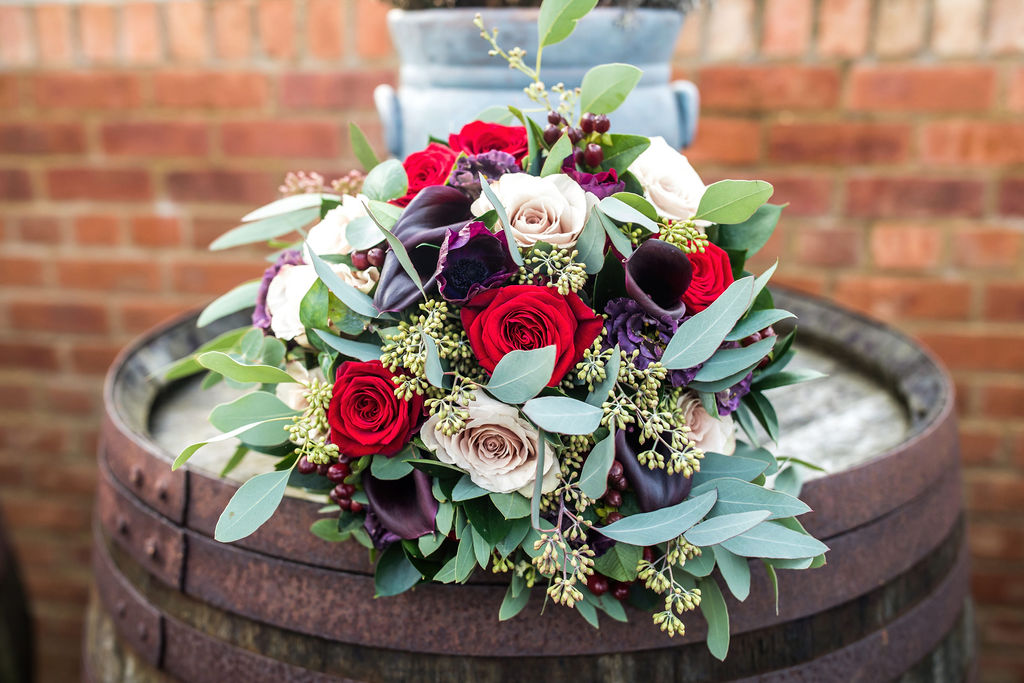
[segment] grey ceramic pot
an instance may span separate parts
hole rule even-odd
[[[477,9],[390,10],[388,17],[389,28],[401,62],[398,91],[388,85],[377,86],[375,101],[390,152],[399,158],[423,148],[431,135],[444,139],[489,106],[513,104],[524,110],[535,106],[522,91],[529,81],[523,74],[509,68],[502,58],[488,56],[488,46],[473,23]],[[586,71],[599,63],[628,62],[644,70],[642,80],[624,104],[612,114],[612,132],[662,136],[676,147],[687,146],[695,134],[699,101],[696,87],[688,81],[671,81],[670,59],[685,15],[670,9],[598,8],[582,19],[569,39],[544,49],[541,76],[549,87],[559,82],[578,87]],[[482,9],[485,25],[499,28],[499,44],[507,50],[518,45],[528,51],[526,62],[532,65],[537,46],[536,9]],[[541,123],[546,115],[540,111],[532,115]]]

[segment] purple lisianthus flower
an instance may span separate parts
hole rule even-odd
[[[286,250],[281,253],[273,264],[264,271],[258,292],[255,307],[252,318],[252,324],[266,333],[271,329],[271,317],[266,306],[268,290],[271,282],[285,265],[300,265],[305,264],[300,250]]]
[[[646,313],[656,318],[668,317],[675,320],[682,318],[687,308],[680,298],[692,281],[693,268],[687,255],[678,247],[657,239],[647,239],[624,262],[626,291]]]
[[[730,388],[716,393],[716,400],[720,416],[730,415],[737,409],[742,398],[750,392],[753,375],[752,371],[738,383]]]
[[[660,360],[666,346],[677,328],[677,323],[669,316],[651,316],[633,299],[623,297],[610,300],[605,307],[607,318],[605,323],[607,346],[613,346],[617,343],[621,350],[631,353],[635,350],[640,351],[633,363],[640,369],[645,369],[653,362]]]
[[[576,170],[572,155],[564,162],[562,172],[577,182],[586,192],[594,194],[599,200],[625,190],[626,183],[620,180],[615,169],[594,174]]]
[[[478,292],[501,284],[518,272],[518,268],[509,251],[506,234],[502,231],[492,234],[481,221],[474,221],[463,226],[450,228],[441,245],[437,269],[435,276],[439,292],[445,300],[456,303],[465,303]]]
[[[374,516],[373,524],[378,524],[386,531],[400,538],[411,540],[434,532],[438,503],[432,493],[430,476],[419,470],[414,470],[411,474],[396,480],[384,480],[376,478],[365,472],[361,481],[369,502],[369,510]],[[383,532],[378,532],[383,540],[387,538]],[[375,532],[367,527],[371,535]]]
[[[478,174],[483,174],[487,180],[493,182],[506,173],[522,172],[513,155],[503,151],[493,150],[475,155],[459,156],[449,178],[448,185],[461,189],[474,201],[480,196],[482,191]]]

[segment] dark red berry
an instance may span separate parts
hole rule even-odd
[[[317,470],[318,474],[322,476],[326,476],[330,466],[329,464],[317,464]]]
[[[622,502],[622,498],[621,493],[613,489],[608,491],[604,496],[605,503],[609,506],[617,508],[621,506]]]
[[[369,263],[366,251],[356,251],[351,254],[352,265],[357,270],[364,270],[369,267]]]
[[[334,463],[328,468],[327,477],[330,481],[336,484],[343,483],[344,480],[351,472],[349,465],[341,463]]]
[[[594,129],[597,133],[602,134],[606,133],[610,128],[610,121],[606,115],[600,114],[595,117],[594,122]]]
[[[760,331],[762,338],[766,338],[770,337],[777,336],[777,334],[773,327],[770,326]]]
[[[548,122],[554,126],[556,126],[562,121],[562,117],[560,113],[552,110],[548,112],[547,117]]]
[[[595,130],[595,115],[589,112],[582,114],[580,121],[580,127],[584,133],[589,134]]]
[[[623,468],[621,463],[617,461],[613,461],[609,470],[608,477],[611,480],[617,479],[622,477],[623,473]]]
[[[643,559],[648,562],[653,561],[654,555],[653,550],[649,547],[645,547],[643,550]]]
[[[341,509],[346,510],[350,510],[354,502],[347,498],[345,499],[338,499],[337,503]]]
[[[543,136],[545,143],[549,146],[553,145],[562,135],[562,131],[555,125],[548,125],[543,132]]]
[[[570,127],[566,129],[570,139],[570,140],[574,145],[578,143],[583,137],[583,132],[580,128],[576,127]]]
[[[609,584],[606,578],[597,574],[592,574],[587,581],[587,586],[591,593],[596,596],[601,596],[609,590]]]
[[[761,340],[762,336],[760,332],[754,332],[754,333],[744,338],[740,341],[740,345],[744,347],[748,346]]]
[[[587,166],[596,167],[600,165],[604,159],[603,150],[600,146],[594,143],[591,143],[587,145],[584,155],[584,159]]]
[[[350,484],[340,484],[338,487],[345,497],[349,498],[354,494],[356,489],[354,485]]]
[[[375,247],[367,251],[367,257],[369,264],[379,268],[383,266],[385,259],[385,250],[379,247]]]
[[[584,152],[581,150],[576,150],[574,153],[574,161],[577,166],[584,166]]]
[[[300,474],[307,475],[313,474],[317,469],[317,465],[309,461],[305,456],[300,457],[296,466]]]
[[[612,511],[606,515],[605,520],[607,524],[611,524],[620,520],[624,518],[624,515],[617,511]]]
[[[360,513],[363,509],[363,505],[357,501],[351,501],[349,510],[353,513]]]
[[[612,588],[612,593],[613,597],[620,601],[624,601],[628,599],[630,592],[629,586],[621,583]]]
[[[332,497],[340,499],[345,499],[350,498],[351,494],[346,491],[346,487],[351,485],[338,484],[332,489],[331,493]]]
[[[621,476],[611,481],[612,487],[618,491],[625,491],[628,486],[628,483],[624,476]]]

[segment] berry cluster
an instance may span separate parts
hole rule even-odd
[[[589,112],[583,114],[578,126],[570,126],[567,120],[559,112],[550,111],[547,116],[549,124],[543,131],[543,136],[546,144],[553,145],[562,135],[567,134],[574,147],[583,143],[583,148],[575,151],[574,160],[577,166],[595,168],[601,165],[604,159],[604,152],[599,142],[604,134],[610,129],[610,121],[607,116],[602,114],[596,115]]]
[[[374,247],[370,249],[352,252],[351,256],[352,264],[355,269],[362,271],[372,266],[378,268],[382,267],[385,259],[385,250],[380,247]]]
[[[295,467],[302,474],[310,474],[317,473],[336,485],[329,493],[329,498],[343,509],[357,514],[362,511],[364,506],[359,502],[351,499],[356,490],[354,485],[344,482],[352,473],[350,463],[352,459],[342,455],[338,461],[330,464],[314,464],[302,456]]]
[[[587,582],[588,590],[594,595],[599,597],[604,594],[610,591],[613,597],[621,602],[628,599],[630,592],[630,586],[636,581],[630,581],[626,582],[614,580],[597,573],[589,575]],[[651,548],[643,548],[643,559],[648,562],[652,561],[654,556]]]
[[[617,461],[613,461],[609,471],[608,478],[609,488],[602,499],[607,506],[614,508],[618,508],[623,504],[621,492],[626,490],[628,483],[625,477],[622,465]],[[606,518],[606,523],[612,523],[623,518],[622,514],[616,510],[609,512]]]

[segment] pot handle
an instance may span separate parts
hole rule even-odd
[[[695,84],[691,81],[679,80],[671,83],[670,85],[677,102],[680,131],[680,142],[682,148],[689,147],[696,134],[700,100],[699,92]]]
[[[374,89],[373,98],[382,127],[384,138],[389,152],[393,157],[402,158],[402,126],[400,102],[396,91],[390,84],[380,84]]]

